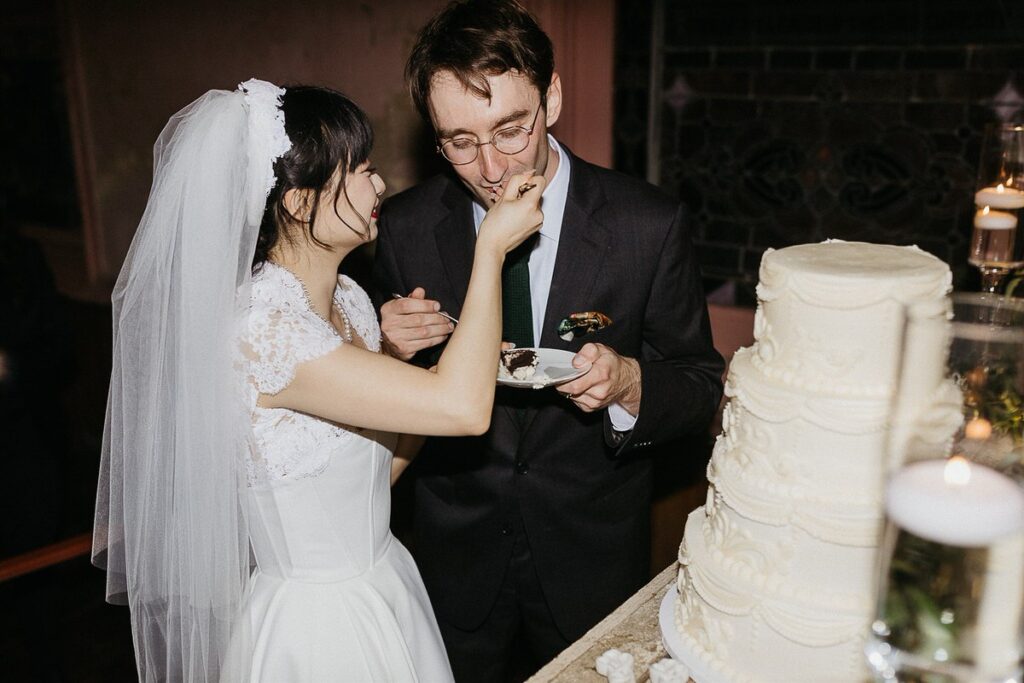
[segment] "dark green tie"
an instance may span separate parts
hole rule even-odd
[[[502,272],[502,285],[503,341],[511,342],[520,348],[534,346],[532,309],[530,288],[529,257],[537,238],[533,236],[507,255]]]

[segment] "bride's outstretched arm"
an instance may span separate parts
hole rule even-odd
[[[459,435],[483,433],[489,426],[495,388],[501,332],[501,269],[505,255],[538,229],[544,219],[538,204],[544,185],[543,177],[520,174],[508,181],[509,190],[488,213],[476,241],[473,269],[459,322],[433,372],[346,343],[324,356],[298,365],[293,381],[278,394],[261,396],[258,405],[293,409],[352,426],[425,435]],[[525,185],[533,187],[521,195],[513,189]]]

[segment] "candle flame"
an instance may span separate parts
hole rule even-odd
[[[1005,192],[1005,188],[1003,183],[1001,183],[997,185],[996,190],[997,193],[1003,193]]]
[[[990,207],[986,205],[983,209],[981,213],[987,216],[990,212]]]
[[[958,455],[952,457],[948,460],[944,470],[944,482],[950,485],[959,486],[965,485],[970,481],[971,475],[971,470],[969,462],[963,457]]]

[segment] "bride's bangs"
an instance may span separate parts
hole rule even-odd
[[[268,198],[253,264],[254,268],[264,261],[283,233],[287,240],[287,227],[296,221],[284,205],[283,198],[290,189],[312,190],[311,212],[299,222],[304,223],[312,243],[327,248],[312,232],[321,196],[326,192],[332,193],[336,204],[344,186],[347,174],[369,159],[374,143],[373,128],[367,116],[349,97],[331,89],[313,86],[287,86],[282,102],[286,131],[292,143],[290,151],[276,161],[274,167],[277,181]],[[355,233],[366,238],[359,230],[352,228]]]

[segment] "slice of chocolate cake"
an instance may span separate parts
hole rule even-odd
[[[527,380],[534,376],[538,362],[537,354],[533,349],[513,349],[502,351],[499,368],[499,377],[521,380]]]

